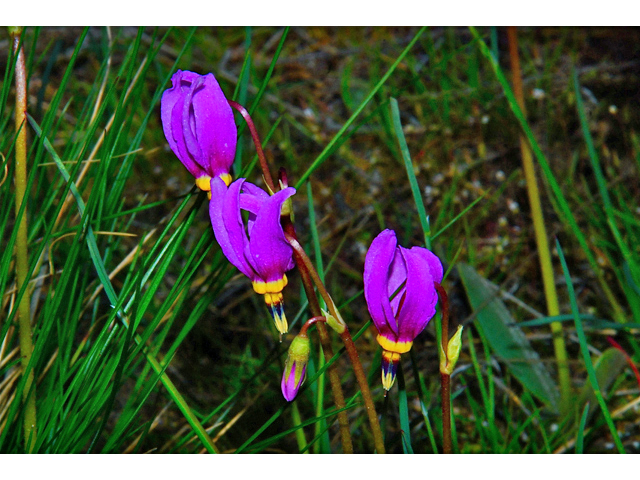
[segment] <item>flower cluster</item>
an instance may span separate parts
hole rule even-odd
[[[278,331],[282,334],[287,332],[288,327],[283,308],[283,289],[287,283],[285,272],[294,267],[292,248],[285,239],[280,220],[283,203],[296,192],[292,187],[285,188],[271,195],[242,178],[232,183],[230,171],[235,156],[237,140],[237,131],[232,110],[213,74],[201,75],[191,72],[178,70],[172,77],[172,87],[163,93],[161,104],[161,115],[164,132],[172,150],[191,174],[195,177],[196,185],[201,189],[209,192],[210,204],[209,208],[211,221],[215,237],[228,260],[250,279],[256,292],[264,295],[265,302],[269,308]],[[244,224],[242,216],[243,210],[248,212],[248,223]]]
[[[259,141],[249,115],[243,107],[226,99],[213,74],[203,75],[179,70],[172,78],[172,87],[163,93],[161,105],[161,114],[164,133],[172,150],[195,179],[196,186],[208,192],[210,220],[216,240],[230,263],[251,280],[255,292],[263,295],[277,329],[281,335],[289,330],[283,307],[283,289],[288,283],[286,272],[294,267],[294,249],[307,278],[304,288],[313,295],[309,279],[310,263],[294,236],[285,237],[282,219],[291,215],[290,197],[297,191],[281,182],[279,190],[275,192],[264,157],[260,157],[266,183],[272,187],[267,192],[243,178],[232,181],[231,170],[237,146],[237,131],[231,106],[237,109],[249,123],[260,156]],[[443,269],[440,260],[428,249],[417,247],[407,249],[398,245],[395,232],[386,229],[374,239],[366,256],[364,274],[364,292],[369,311],[378,332],[377,341],[382,347],[382,384],[387,392],[394,383],[401,354],[410,351],[414,340],[434,315],[438,296],[435,285],[442,281]],[[310,348],[306,332],[307,327],[320,319],[341,336],[350,339],[344,342],[350,357],[359,363],[348,329],[319,279],[316,286],[333,313],[310,319],[291,344],[281,383],[282,394],[288,402],[294,399],[305,377]],[[444,364],[444,370],[453,368],[454,360]],[[368,407],[374,409],[369,393]],[[368,386],[360,381],[361,387],[368,390]]]

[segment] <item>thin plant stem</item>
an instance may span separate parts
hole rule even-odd
[[[452,429],[451,421],[450,374],[446,373],[441,370],[441,392],[442,414],[443,442],[443,453],[448,454],[452,453],[452,437],[451,433]],[[441,327],[441,346],[444,357],[445,365],[448,361],[447,356],[449,337],[448,331],[449,329],[449,312],[448,297],[444,289],[441,284],[434,282],[434,285],[438,293],[441,305],[442,314]]]
[[[481,53],[489,63],[497,79],[501,86],[510,108],[525,135],[542,170],[545,178],[557,202],[557,207],[564,217],[565,222],[569,224],[587,259],[599,282],[600,287],[612,308],[614,318],[621,323],[627,323],[627,316],[605,277],[605,273],[591,250],[584,233],[580,229],[574,214],[565,198],[545,156],[539,146],[530,128],[496,59],[475,28],[470,26],[470,30],[476,41]]]
[[[332,365],[328,370],[335,406],[338,411],[338,419],[343,449],[343,453],[353,454],[353,446],[344,396],[336,365]],[[264,180],[273,194],[276,190],[267,160],[262,148],[260,139],[250,114],[243,106],[233,101],[227,102],[242,115],[248,126],[255,145]],[[302,281],[312,314],[316,317],[323,315],[310,278],[303,261],[294,250],[293,258],[301,274]],[[316,324],[326,362],[330,360],[334,355],[327,329],[323,322]],[[283,219],[283,227],[292,238],[297,238],[294,226],[290,219]],[[286,172],[282,168],[279,173],[283,185],[287,184]]]
[[[558,316],[560,312],[548,240],[542,210],[531,150],[524,136],[520,134],[520,143],[523,165],[537,246],[547,307],[549,316]],[[555,355],[558,366],[558,375],[563,408],[567,408],[570,402],[571,394],[571,382],[567,355],[561,322],[551,322],[551,328]],[[508,27],[507,31],[513,80],[513,89],[514,95],[524,115],[526,115],[518,49],[518,44],[516,27]]]
[[[350,360],[364,400],[367,413],[374,439],[374,444],[376,449],[376,453],[381,454],[385,454],[384,440],[378,419],[378,417],[368,384],[367,378],[359,358],[359,355],[356,348],[348,328],[346,328],[340,335],[345,347]]]
[[[303,336],[307,336],[307,331],[310,326],[316,324],[316,326],[318,326],[322,323],[326,322],[326,317],[322,316],[315,316],[306,321],[305,323],[301,328],[298,334],[298,335]]]
[[[22,371],[28,375],[23,390],[23,401],[25,405],[24,428],[25,450],[30,453],[36,442],[36,388],[33,369],[29,369],[33,348],[31,324],[30,305],[26,284],[28,280],[28,242],[27,205],[24,205],[27,185],[27,149],[26,126],[27,96],[27,81],[25,61],[21,40],[22,28],[14,27],[9,29],[13,42],[13,51],[16,56],[15,77],[16,92],[15,107],[15,127],[17,134],[15,146],[15,170],[14,175],[16,190],[15,212],[18,223],[18,231],[16,239],[16,268],[17,288],[19,292],[25,285],[25,290],[20,298],[18,305],[19,337]]]
[[[343,453],[349,454],[353,453],[353,444],[350,432],[349,422],[347,413],[345,409],[346,404],[342,387],[337,370],[337,365],[334,363],[328,367],[328,373],[333,395],[335,405],[338,412],[338,421],[340,430]],[[294,248],[294,260],[300,273],[304,289],[309,302],[309,307],[315,318],[322,315],[318,299],[316,295],[310,275],[304,264],[304,260]],[[329,362],[334,354],[327,328],[323,321],[316,324],[326,362]],[[285,230],[292,238],[296,238],[294,225],[288,220],[284,226]]]
[[[312,279],[319,291],[328,294],[306,254],[298,242],[293,224],[290,220],[284,222],[284,228],[286,232],[287,240],[295,242],[299,249],[295,248],[293,257],[299,270],[312,313],[315,318],[322,315],[317,297],[313,288]],[[344,453],[353,453],[353,446],[348,423],[348,418],[344,410],[345,404],[342,388],[335,365],[328,369],[335,403],[338,410],[342,410],[338,416]],[[272,193],[276,191],[267,160],[262,148],[258,133],[249,112],[241,105],[233,101],[227,102],[242,115],[248,126],[255,145],[262,171],[264,180]],[[325,325],[321,321],[317,327],[326,361],[329,361],[333,356],[333,351],[330,344],[330,339]],[[376,448],[380,453],[384,453],[384,446],[381,433],[364,373],[362,372],[377,427],[380,441],[376,438],[375,428],[372,423]],[[332,315],[336,310],[332,300],[328,302],[323,295]],[[370,408],[361,385],[368,413]],[[360,364],[356,351],[356,361]],[[286,183],[286,175],[283,171],[284,178]],[[349,353],[351,359],[352,353]]]
[[[249,113],[243,106],[236,102],[228,100],[229,105],[236,109],[241,114],[245,120],[249,129],[255,145],[256,150],[262,170],[264,178],[266,184],[272,192],[276,192],[276,188],[271,175],[267,159],[262,148],[260,139],[257,130]]]
[[[443,454],[451,454],[452,452],[451,417],[450,402],[450,385],[451,379],[449,374],[441,372],[441,390],[442,412],[443,445]]]
[[[318,274],[311,261],[297,239],[285,232],[287,240],[299,257],[319,292],[326,304],[330,314],[344,327],[344,331],[340,335],[350,360],[358,383],[361,391],[368,417],[374,439],[374,443],[377,453],[384,454],[385,450],[383,438],[375,406],[368,384],[367,378],[359,358],[358,353],[348,328],[346,324],[343,322],[334,302],[321,281]]]

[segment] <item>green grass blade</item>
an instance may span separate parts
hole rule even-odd
[[[542,170],[544,176],[555,198],[564,219],[575,236],[587,258],[592,269],[600,279],[603,275],[602,270],[598,264],[594,255],[589,246],[584,233],[578,224],[576,218],[563,193],[551,169],[549,164],[523,114],[504,74],[498,62],[475,28],[470,27],[471,32],[475,39],[482,54],[489,63],[508,101],[510,109],[518,121]],[[601,280],[601,285],[616,314],[616,319],[622,323],[627,320],[618,303],[605,282]]]
[[[562,248],[558,240],[556,240],[556,246],[560,259],[563,270],[575,323],[576,331],[578,336],[583,357],[588,374],[589,381],[599,404],[619,453],[626,453],[623,446],[599,386],[597,376],[590,355],[587,341],[579,314],[577,302],[571,278]]]
[[[211,453],[217,453],[217,450],[207,433],[187,404],[186,401],[173,384],[157,361],[149,352],[145,352],[145,356],[155,372],[161,376],[162,383],[187,419],[207,450]],[[95,267],[106,294],[113,305],[118,304],[118,298],[101,258],[91,226],[85,219],[86,239],[87,245]],[[53,158],[62,175],[69,184],[77,204],[80,214],[84,216],[84,202],[62,162],[48,139],[44,136],[43,140],[46,148]],[[28,116],[30,123],[39,136],[43,133],[37,124],[32,118]],[[120,317],[127,327],[128,325],[127,315],[123,313]],[[137,343],[142,344],[138,334],[135,337]]]
[[[311,188],[311,183],[307,183],[308,213],[309,223],[313,245],[316,268],[321,281],[325,284],[325,275],[320,244],[315,215],[313,192]],[[320,453],[320,448],[326,452],[330,452],[330,441],[326,426],[321,421],[315,424],[315,435],[318,436],[322,430],[326,433],[321,437],[321,441],[314,443],[314,453]],[[324,412],[324,403],[326,376],[322,374],[318,379],[317,385],[316,408],[316,417],[321,418]],[[318,368],[322,368],[325,364],[325,360],[322,348],[323,347],[319,346],[318,361]],[[320,304],[321,308],[326,308],[325,302],[320,298]]]
[[[402,370],[402,365],[399,365],[397,370],[399,414],[403,450],[405,454],[414,454],[411,442],[411,435],[406,388],[403,371]]]
[[[416,178],[413,165],[402,127],[397,99],[391,97],[390,102],[391,114],[393,121],[393,125],[404,163],[405,169],[407,173],[418,215],[422,228],[425,241],[425,245],[427,249],[431,249],[431,232],[429,222],[429,217],[427,216],[421,191]]]
[[[576,454],[582,454],[584,445],[584,435],[586,423],[588,417],[589,409],[589,402],[584,407],[579,424],[578,433],[576,438],[575,451]]]

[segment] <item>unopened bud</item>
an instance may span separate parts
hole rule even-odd
[[[281,383],[281,388],[284,398],[290,402],[296,397],[298,391],[304,380],[310,351],[310,342],[308,337],[304,334],[300,334],[294,338],[290,345]]]
[[[337,319],[327,311],[323,309],[321,309],[323,316],[326,318],[326,322],[336,333],[341,334],[345,331],[346,325],[344,321],[337,311],[339,319]]]
[[[8,31],[10,36],[14,37],[19,36],[22,34],[23,28],[22,26],[7,26]]]
[[[461,335],[464,326],[460,325],[455,333],[448,343],[447,350],[447,355],[445,356],[441,345],[440,350],[440,372],[451,375],[454,369],[459,357],[462,345]]]

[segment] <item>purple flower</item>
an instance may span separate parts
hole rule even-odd
[[[389,390],[394,383],[400,355],[409,351],[416,336],[423,331],[429,321],[435,314],[438,297],[433,282],[441,283],[443,276],[442,264],[435,254],[422,247],[414,247],[407,249],[397,245],[395,232],[387,229],[380,233],[373,241],[366,255],[364,273],[365,297],[370,314],[379,334],[376,339],[383,349],[382,362],[382,379],[384,390]]]
[[[310,342],[306,334],[301,333],[294,338],[290,345],[281,383],[281,388],[284,398],[290,402],[295,398],[301,385],[304,382],[310,349]]]
[[[213,74],[201,75],[192,72],[179,70],[171,77],[172,87],[164,92],[161,101],[161,118],[165,135],[172,150],[188,170],[196,179],[196,185],[203,190],[208,191],[210,187],[210,178],[221,177],[228,185],[231,181],[230,169],[233,163],[237,145],[237,131],[232,110]]]
[[[288,327],[283,308],[283,298],[282,291],[288,282],[285,272],[293,268],[293,250],[285,238],[280,218],[283,203],[297,191],[292,187],[287,187],[271,196],[263,190],[241,178],[232,183],[228,188],[223,180],[218,177],[210,180],[211,190],[210,216],[215,237],[227,259],[252,281],[254,290],[258,293],[264,295],[265,301],[270,310],[277,329],[282,334],[287,332]],[[242,218],[241,209],[249,212],[246,228]]]

